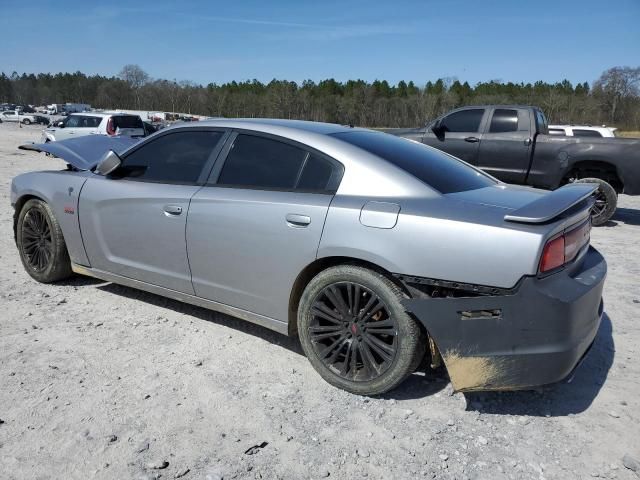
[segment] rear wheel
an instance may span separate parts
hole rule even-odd
[[[32,122],[28,119],[25,119],[21,122],[25,125],[30,125],[31,123]]]
[[[425,353],[425,340],[423,332],[414,319],[407,314],[400,302],[406,297],[400,289],[385,276],[365,268],[351,265],[344,265],[328,268],[312,279],[302,295],[298,311],[298,328],[301,344],[311,364],[326,381],[337,387],[356,394],[367,395],[381,394],[396,387],[417,368]]]
[[[611,219],[615,212],[617,207],[617,194],[614,188],[607,182],[601,179],[595,178],[584,178],[575,181],[575,183],[593,183],[599,185],[596,195],[596,201],[591,213],[591,218],[593,226],[599,226],[603,225]]]
[[[48,283],[57,281],[69,277],[72,273],[70,261],[61,229],[50,208],[46,203],[38,199],[31,199],[25,203],[20,212],[17,223],[16,240],[22,263],[28,274],[39,282]]]

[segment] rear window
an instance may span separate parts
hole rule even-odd
[[[461,161],[440,151],[412,141],[387,134],[375,132],[358,131],[332,134],[333,136],[375,155],[391,163],[404,170],[441,193],[445,194],[477,189],[493,185],[497,182],[492,178]]]
[[[574,127],[573,131],[573,135],[575,136],[584,137],[602,137],[601,133],[597,131],[593,130],[579,129],[575,129]]]
[[[114,128],[129,128],[144,129],[142,121],[139,116],[128,115],[126,116],[113,116]]]

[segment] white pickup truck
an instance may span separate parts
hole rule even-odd
[[[8,110],[10,111],[5,111],[0,114],[0,122],[18,122],[27,125],[34,123],[37,123],[35,116],[27,114],[13,110]]]

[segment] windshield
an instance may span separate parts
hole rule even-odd
[[[368,131],[356,131],[352,132],[337,133],[332,135],[346,142],[361,148],[393,164],[409,173],[442,194],[452,193],[483,188],[497,183],[493,178],[474,168],[460,160],[445,153],[417,142],[387,134]]]

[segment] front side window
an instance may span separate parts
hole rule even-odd
[[[101,117],[87,116],[77,116],[78,120],[78,127],[83,128],[97,128],[100,124],[102,119]]]
[[[81,126],[81,117],[76,115],[72,115],[67,118],[65,122],[65,127],[72,128],[77,128]]]
[[[455,112],[443,118],[441,125],[445,132],[462,132],[471,133],[478,132],[482,118],[484,113],[484,109],[470,109],[461,111]]]
[[[573,136],[586,137],[602,137],[601,133],[595,130],[577,129],[574,128],[572,131],[573,131]]]
[[[117,171],[117,177],[151,182],[185,184],[191,184],[196,183],[205,165],[209,159],[213,151],[223,136],[223,132],[215,131],[182,131],[164,135],[154,139],[132,152],[123,159],[122,165]]]
[[[441,151],[410,140],[383,133],[365,131],[335,133],[333,136],[369,152],[393,164],[417,178],[437,191],[444,194],[477,189],[497,184],[495,180],[482,172],[455,158]]]
[[[509,109],[496,109],[493,114],[490,126],[490,133],[502,133],[518,131],[518,111]]]
[[[320,192],[335,191],[343,171],[333,162],[318,155],[311,154],[302,148],[270,138],[244,134],[240,134],[236,137],[217,181],[219,185],[261,189],[294,190]]]

